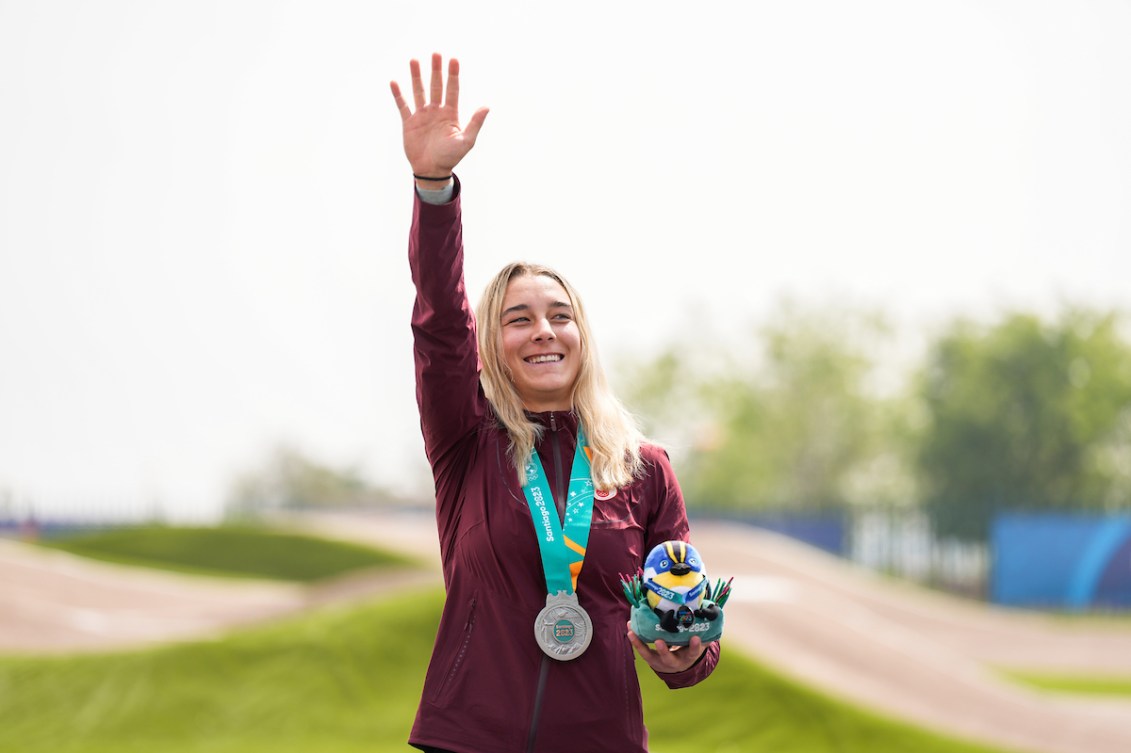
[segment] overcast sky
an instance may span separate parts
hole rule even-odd
[[[525,4],[428,2],[0,0],[0,498],[21,509],[74,510],[112,504],[155,506],[178,518],[215,515],[233,472],[260,463],[273,443],[287,442],[331,465],[356,465],[377,481],[405,490],[428,486],[413,397],[409,315],[413,293],[404,256],[412,190],[387,81],[409,82],[407,60],[439,51],[461,58],[465,117],[481,104],[492,108],[478,145],[463,166],[469,289],[477,294],[494,271],[515,257],[548,262],[562,269],[586,297],[606,362],[649,351],[692,323],[731,335],[767,314],[782,296],[884,308],[913,331],[961,313],[988,316],[1010,306],[1052,311],[1060,300],[1125,306],[1131,275],[1131,2],[1059,1],[616,3]]]

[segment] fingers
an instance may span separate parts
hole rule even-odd
[[[459,89],[459,61],[455,58],[450,58],[448,67],[447,98],[444,102],[444,83],[442,75],[442,56],[438,53],[433,53],[431,60],[431,72],[428,96],[426,100],[420,62],[414,58],[410,62],[410,69],[415,110],[419,110],[429,104],[451,108],[454,112],[458,112]],[[400,96],[399,87],[393,82],[394,97]],[[402,100],[398,100],[398,106],[404,118],[405,109],[401,104]],[[481,126],[485,114],[479,118],[478,126]]]
[[[631,628],[631,623],[628,623],[629,627],[627,634],[628,639],[640,657],[646,661],[651,666],[658,666],[657,661],[662,653],[667,653],[665,644],[662,640],[658,640],[653,644],[655,648],[648,646]]]
[[[627,637],[638,655],[651,667],[660,673],[668,673],[684,671],[696,662],[704,649],[701,639],[697,636],[693,637],[687,646],[670,646],[660,638],[656,640],[651,648],[642,641],[631,629],[630,622]]]
[[[431,71],[428,89],[426,93],[420,63],[417,59],[410,60],[410,70],[414,108],[409,106],[398,84],[394,81],[389,83],[394,100],[406,128],[410,127],[410,118],[417,124],[428,123],[442,125],[446,133],[455,132],[458,139],[466,143],[465,152],[473,146],[489,112],[487,107],[478,109],[461,131],[458,126],[458,107],[460,92],[460,67],[457,58],[451,58],[448,62],[448,74],[446,85],[442,75],[442,55],[434,53],[431,59]]]
[[[417,111],[421,109],[426,105],[424,94],[423,84],[421,74],[420,64],[418,60],[412,59],[410,62],[410,68],[415,107]]]
[[[651,664],[652,655],[655,653],[630,629],[627,634],[630,642],[637,654],[648,663]]]
[[[447,93],[444,105],[458,112],[459,86],[459,64],[456,58],[449,59],[447,86]]]
[[[433,53],[432,58],[431,78],[430,85],[431,89],[430,96],[430,102],[437,106],[441,106],[443,97],[443,81],[441,72],[442,64],[442,56],[438,53]]]
[[[686,670],[698,659],[698,653],[701,653],[700,644],[696,643],[699,637],[693,637],[690,645],[684,646],[679,645],[671,646],[662,640],[655,641],[654,661],[648,662],[652,667],[662,672],[678,672]]]
[[[390,86],[394,100],[403,121],[408,119],[411,115],[411,111],[404,99],[397,83],[393,81]]]

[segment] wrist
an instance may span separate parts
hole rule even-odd
[[[442,190],[452,184],[452,175],[450,171],[439,171],[430,173],[422,173],[414,172],[413,176],[415,180],[417,188],[421,190],[433,191]]]
[[[438,189],[432,189],[422,188],[418,182],[415,191],[416,195],[421,202],[432,205],[442,205],[450,203],[452,201],[455,191],[454,181],[449,181],[447,185],[443,185]]]

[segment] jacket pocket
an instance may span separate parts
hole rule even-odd
[[[443,678],[435,690],[434,696],[437,702],[442,701],[445,695],[456,685],[469,649],[475,625],[477,600],[478,596],[473,596],[469,602],[466,622],[460,638],[459,646],[444,673]]]
[[[630,517],[626,516],[621,518],[594,519],[591,523],[591,529],[610,530],[623,530],[632,527],[633,522]]]
[[[591,559],[594,567],[603,573],[634,573],[643,560],[644,531],[631,519],[606,519],[599,522],[594,521],[590,531],[589,544],[587,548],[585,568],[589,568]]]

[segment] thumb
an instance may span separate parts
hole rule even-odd
[[[482,127],[489,111],[489,108],[479,108],[473,115],[463,130],[464,139],[474,143],[480,130]]]

